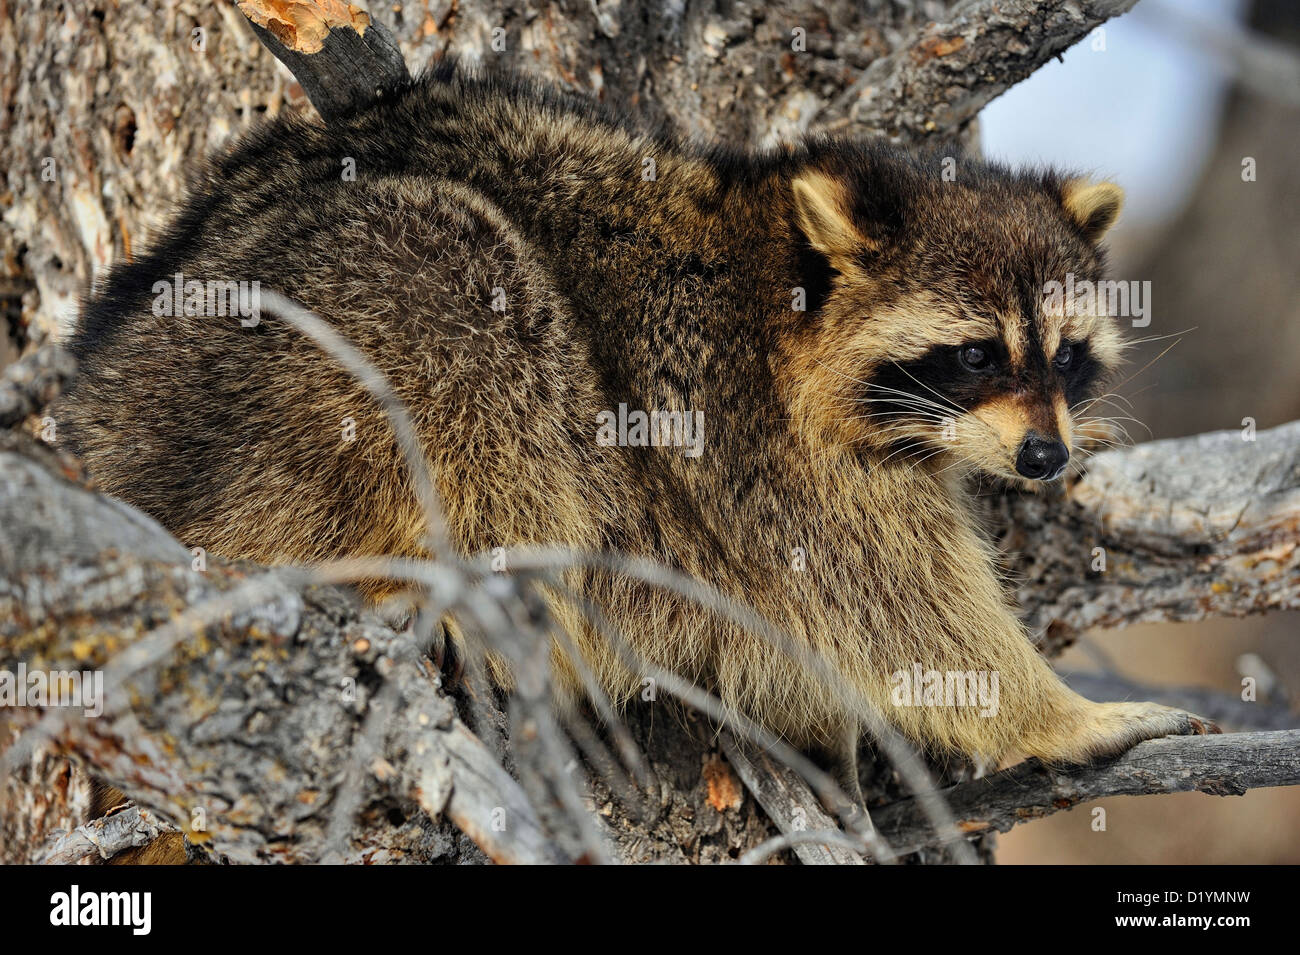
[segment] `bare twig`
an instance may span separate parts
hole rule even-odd
[[[434,486],[424,451],[408,411],[382,373],[336,330],[322,319],[296,302],[274,291],[266,290],[260,292],[260,307],[277,315],[311,340],[334,359],[370,392],[386,413],[393,428],[417,499],[423,511],[430,551],[445,562],[455,563],[455,554],[449,545],[438,492]]]
[[[723,727],[730,727],[771,754],[787,767],[795,771],[812,786],[823,803],[834,808],[845,828],[867,849],[881,859],[893,857],[892,850],[882,842],[864,811],[847,797],[831,776],[798,751],[770,732],[712,695],[643,658],[633,650],[629,642],[598,605],[556,582],[554,586],[567,596],[611,644],[622,665],[633,671],[650,677],[667,692],[715,720]],[[920,790],[918,796],[923,810],[940,833],[946,845],[958,844],[953,849],[960,860],[974,862],[974,855],[962,844],[947,808],[933,791]]]
[[[1033,759],[985,778],[950,787],[943,793],[965,832],[973,834],[991,830],[1005,832],[1017,824],[1107,796],[1156,794],[1195,791],[1216,795],[1239,795],[1253,788],[1300,785],[1300,729],[1284,731],[1190,737],[1172,737],[1144,742],[1110,762],[1067,770],[1053,769]],[[882,835],[903,854],[931,844],[934,836],[913,798],[872,811]]]
[[[727,758],[745,785],[783,834],[750,851],[741,861],[753,864],[784,848],[791,847],[802,863],[813,865],[864,865],[859,840],[849,838],[835,827],[803,780],[784,767],[776,766],[764,753],[755,754],[752,758],[737,745],[730,733],[723,731],[719,736],[719,742]],[[881,862],[893,861],[894,856],[887,843],[881,840]],[[812,838],[829,833],[839,838],[830,839]]]
[[[824,849],[823,858],[833,855],[845,856],[855,855],[858,843],[838,829],[820,829],[807,831],[792,830],[767,840],[746,853],[739,860],[740,865],[759,865],[777,853],[792,847],[803,861],[816,860],[816,855],[801,850],[813,848]]]
[[[411,81],[401,52],[391,33],[381,23],[345,1],[325,2],[314,0],[239,0],[238,5],[263,44],[290,70],[322,117],[329,123],[376,101]]]

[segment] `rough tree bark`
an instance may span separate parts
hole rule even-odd
[[[187,553],[151,520],[78,487],[76,464],[16,433],[0,449],[0,668],[103,669],[113,691],[103,717],[83,721],[62,711],[15,710],[4,729],[12,738],[0,806],[0,856],[7,860],[68,859],[142,841],[170,823],[217,857],[234,861],[548,861],[581,856],[548,828],[555,814],[528,797],[526,753],[494,751],[505,717],[486,699],[447,698],[429,664],[346,593],[296,574],[214,562],[196,574]],[[494,6],[467,1],[393,9],[392,28],[409,64],[449,50],[471,60],[493,56],[703,136],[759,143],[821,125],[906,137],[957,135],[982,104],[1129,3],[1064,0],[894,4],[732,4],[725,15],[707,9],[622,3]],[[94,269],[130,253],[131,242],[178,191],[183,166],[260,113],[309,108],[295,82],[278,71],[230,5],[110,7],[38,0],[19,9],[0,7],[3,97],[7,290],[22,294],[20,330],[29,337],[65,331],[73,297]],[[1300,426],[1287,426],[1246,445],[1233,435],[1215,435],[1102,456],[1065,501],[1005,497],[989,505],[1011,547],[1034,541],[1020,596],[1031,624],[1055,650],[1081,627],[1298,606],[1297,543],[1300,539]],[[729,861],[781,831],[828,824],[804,783],[763,755],[727,743],[741,783],[704,718],[662,703],[632,708],[627,721],[650,766],[649,795],[631,798],[596,772],[586,780],[586,804],[613,857],[631,861]],[[1252,732],[1202,750],[1200,741],[1142,745],[1118,763],[1069,783],[1072,800],[1168,787],[1185,759],[1220,793],[1295,782],[1294,736]],[[1060,801],[1064,778],[1029,765],[978,783],[949,778],[962,829],[978,836]],[[917,859],[947,859],[882,763],[870,788],[881,830]],[[67,770],[66,756],[117,784],[146,811],[74,832],[85,804],[84,778]],[[35,407],[61,370],[21,366],[0,396],[11,423]],[[843,850],[800,843],[777,859],[853,862]],[[297,41],[273,15],[285,0],[250,0],[272,36]],[[220,594],[242,601],[197,625],[176,623]],[[1263,770],[1240,758],[1250,751],[1277,755]],[[1110,570],[1096,572],[1094,547],[1104,548]],[[1008,795],[1042,774],[1022,803]],[[1235,465],[1214,476],[1225,453]]]

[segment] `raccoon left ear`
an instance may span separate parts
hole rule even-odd
[[[1088,241],[1096,244],[1115,222],[1122,208],[1124,195],[1121,187],[1109,182],[1093,183],[1083,179],[1073,179],[1066,182],[1061,188],[1061,201],[1067,216],[1081,229]]]
[[[797,223],[812,246],[826,256],[834,268],[841,272],[852,270],[855,257],[864,250],[874,250],[878,245],[864,235],[853,220],[847,187],[838,178],[819,170],[808,170],[794,179],[791,186]]]

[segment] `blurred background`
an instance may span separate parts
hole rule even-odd
[[[1134,403],[1129,431],[1135,441],[1241,427],[1248,416],[1263,430],[1300,416],[1300,6],[1291,0],[1146,0],[989,105],[980,115],[984,154],[1013,164],[1047,162],[1088,171],[1117,182],[1127,191],[1126,211],[1110,237],[1114,278],[1152,282],[1151,324],[1130,336],[1160,338],[1136,349],[1129,373],[1157,360],[1119,391]],[[1238,798],[1195,794],[1107,799],[1020,826],[999,839],[1000,863],[1300,863],[1300,788],[1256,790]],[[1186,685],[1240,693],[1240,655],[1255,652],[1278,677],[1275,699],[1300,689],[1300,613],[1257,618],[1143,626],[1092,634],[1057,661],[1060,669],[1097,670],[1100,663],[1140,683]],[[1092,831],[1095,806],[1106,808],[1106,831]],[[1254,180],[1242,179],[1247,160],[1254,160]]]

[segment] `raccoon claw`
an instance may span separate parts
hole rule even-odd
[[[1183,735],[1213,735],[1222,734],[1222,729],[1217,723],[1211,720],[1188,713],[1187,716],[1190,732]]]
[[[438,670],[442,676],[445,688],[450,688],[459,684],[464,676],[465,664],[465,656],[458,639],[454,637],[445,625],[440,623],[437,627],[430,653]]]
[[[1209,719],[1187,711],[1170,708],[1172,712],[1176,714],[1179,720],[1179,725],[1164,734],[1166,736],[1175,736],[1208,735],[1222,734],[1223,730],[1217,723]],[[1145,738],[1159,738],[1157,735]]]

